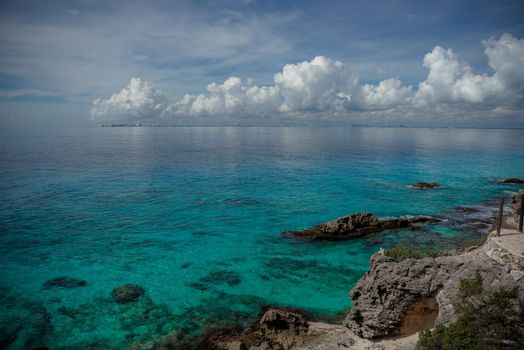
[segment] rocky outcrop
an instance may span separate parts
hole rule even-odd
[[[302,237],[320,240],[343,240],[361,237],[368,234],[394,229],[406,228],[411,227],[416,229],[418,224],[436,222],[437,220],[430,217],[421,216],[417,217],[404,217],[380,220],[375,214],[364,212],[366,213],[356,213],[344,216],[302,231],[288,231],[283,233],[284,236],[291,237]]]
[[[500,182],[507,184],[524,184],[524,179],[516,178],[508,178],[503,180]]]
[[[418,182],[410,186],[413,188],[422,189],[432,189],[441,187],[438,183],[432,182],[431,183],[425,182]]]
[[[225,350],[236,350],[240,349],[259,350],[287,350],[297,345],[304,343],[307,337],[309,325],[305,316],[299,312],[281,308],[270,308],[249,328],[244,331],[237,329],[228,329],[215,334],[207,338],[202,345],[202,349]]]
[[[345,321],[346,326],[356,334],[365,338],[376,338],[394,334],[398,328],[403,322],[408,311],[416,303],[428,298],[434,298],[438,305],[438,315],[436,322],[442,324],[448,324],[456,318],[456,311],[453,304],[459,294],[460,279],[475,277],[478,272],[482,278],[483,289],[487,292],[503,289],[511,290],[517,286],[517,292],[520,298],[524,301],[524,283],[516,283],[515,278],[519,278],[512,267],[503,265],[486,255],[482,247],[463,254],[433,258],[413,259],[407,259],[397,262],[384,255],[382,251],[372,256],[370,262],[370,269],[359,281],[350,293],[353,302],[353,306]]]
[[[113,289],[111,294],[114,300],[118,303],[123,304],[135,301],[146,292],[141,286],[134,284],[126,284]]]

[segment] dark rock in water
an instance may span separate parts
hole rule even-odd
[[[208,289],[206,285],[204,283],[198,282],[193,282],[188,284],[189,287],[202,291],[206,291]]]
[[[514,178],[510,178],[502,180],[502,183],[507,184],[524,184],[524,179]]]
[[[127,285],[120,286],[113,289],[111,294],[114,300],[118,303],[124,304],[127,303],[132,302],[136,300],[146,292],[141,286],[134,284],[125,284]]]
[[[386,230],[405,228],[409,228],[412,224],[437,222],[438,220],[428,217],[405,217],[381,220],[372,213],[354,213],[328,222],[303,231],[290,231],[282,233],[284,236],[293,237],[304,237],[322,240],[342,240],[356,238],[372,233],[380,232]]]
[[[192,288],[202,291],[205,291],[213,288],[213,286],[226,284],[232,287],[237,285],[241,283],[241,279],[239,274],[235,271],[223,270],[214,270],[205,276],[201,278],[197,281],[186,284]]]
[[[83,287],[87,285],[86,281],[66,276],[60,276],[47,281],[43,285],[43,289],[47,290],[55,287],[66,288],[72,288]]]
[[[480,210],[479,208],[471,207],[459,207],[455,209],[457,210],[457,211],[465,213],[475,213],[480,212]]]
[[[270,308],[256,321],[247,330],[243,330],[236,328],[223,330],[208,337],[201,346],[205,349],[219,349],[223,350],[236,349],[280,349],[287,350],[304,343],[308,336],[309,325],[305,316],[299,312],[283,308]]]
[[[230,286],[234,286],[240,284],[241,280],[240,276],[237,272],[226,270],[216,270],[211,272],[207,275],[199,279],[199,282],[207,284],[213,284],[213,285],[226,283]]]
[[[430,183],[424,182],[417,182],[417,183],[411,186],[411,187],[419,189],[430,189],[442,187],[440,185],[434,182]]]

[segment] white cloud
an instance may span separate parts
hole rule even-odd
[[[113,120],[146,119],[152,119],[163,116],[167,106],[167,99],[164,93],[160,90],[156,88],[149,82],[145,82],[138,78],[132,78],[128,86],[123,89],[119,92],[112,95],[109,99],[105,100],[99,98],[94,101],[90,113],[92,119],[99,120],[103,120],[109,118]]]
[[[201,94],[197,96],[186,95],[179,101],[169,107],[169,111],[175,115],[220,116],[263,116],[277,112],[280,100],[279,90],[276,86],[262,87],[254,85],[252,81],[248,80],[247,84],[243,84],[242,80],[237,77],[231,77],[223,83],[219,85],[215,83],[209,84],[207,88],[208,95]]]
[[[275,75],[274,80],[276,85],[280,90],[284,98],[284,102],[279,108],[281,112],[333,111],[338,112],[346,110],[350,101],[350,96],[345,94],[340,90],[340,86],[344,81],[345,70],[342,63],[322,56],[317,56],[312,60],[294,64],[288,64],[284,66],[282,72]]]
[[[413,94],[413,90],[411,86],[403,86],[399,79],[392,78],[392,79],[383,80],[377,85],[366,84],[355,90],[354,104],[362,110],[380,110],[410,103]]]
[[[515,111],[522,110],[524,87],[524,39],[518,39],[504,33],[499,39],[491,38],[483,42],[490,67],[494,74],[476,74],[468,63],[460,60],[453,51],[438,46],[424,56],[423,65],[429,71],[425,80],[418,84],[418,89],[405,85],[397,78],[386,79],[374,84],[361,84],[353,73],[347,71],[342,62],[319,56],[309,61],[285,65],[281,72],[274,75],[272,86],[257,86],[252,79],[243,80],[233,76],[220,84],[212,83],[207,86],[207,92],[197,95],[187,94],[180,99],[169,101],[164,94],[149,83],[133,78],[129,86],[107,100],[96,99],[90,114],[95,119],[122,119],[127,116],[131,119],[143,119],[158,117],[212,117],[216,118],[227,117],[241,118],[248,117],[268,117],[319,116],[323,118],[331,116],[378,115],[411,117],[422,114],[442,115],[448,117],[470,111],[478,115],[484,114],[500,115],[497,111]]]
[[[509,33],[504,33],[498,40],[493,37],[483,43],[485,47],[485,53],[488,57],[489,63],[495,72],[494,78],[507,88],[512,89],[520,95],[518,97],[522,98],[522,93],[524,89],[524,39],[519,39],[512,37]]]
[[[461,62],[451,49],[446,50],[440,47],[436,47],[424,56],[424,66],[430,70],[427,79],[419,84],[419,88],[415,97],[415,104],[419,106],[427,106],[440,103],[469,103],[476,104],[491,101],[502,103],[514,101],[522,98],[524,83],[524,40],[515,38],[505,32],[499,39],[492,38],[483,42],[490,67],[494,70],[494,75],[480,74],[475,74],[470,66],[465,62]]]

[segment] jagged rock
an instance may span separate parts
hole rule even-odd
[[[299,312],[290,310],[283,308],[270,308],[249,328],[243,331],[239,329],[228,329],[217,333],[207,338],[202,345],[202,349],[231,350],[245,349],[254,350],[288,350],[295,346],[304,342],[307,336],[309,324],[305,316]]]
[[[411,187],[419,189],[431,189],[440,187],[440,185],[439,184],[434,182],[430,183],[424,182],[417,182],[417,183],[411,186]]]
[[[363,212],[365,213],[356,213],[341,217],[331,221],[321,224],[309,229],[301,231],[288,231],[283,233],[284,236],[293,237],[302,237],[311,238],[319,240],[342,240],[356,238],[372,233],[380,232],[384,230],[407,228],[413,224],[434,222],[438,221],[429,217],[405,217],[381,220],[372,213]]]
[[[83,287],[87,285],[86,281],[66,276],[61,276],[49,280],[44,283],[42,287],[42,288],[46,290],[49,289],[56,287],[65,288],[70,288]]]
[[[512,197],[511,208],[512,206],[512,213],[515,220],[517,223],[519,220],[519,216],[522,210],[522,203],[521,198],[524,198],[524,188],[517,193],[517,194]]]
[[[375,338],[394,334],[412,305],[425,298],[435,298],[439,308],[438,312],[437,323],[448,324],[457,318],[453,303],[459,293],[460,279],[474,277],[478,271],[483,280],[483,287],[486,292],[502,289],[512,290],[515,286],[514,278],[506,267],[498,263],[483,252],[483,248],[478,248],[464,254],[420,259],[407,259],[396,262],[384,255],[382,251],[372,256],[370,260],[370,269],[359,281],[350,293],[353,302],[353,306],[345,321],[345,325],[356,334],[365,338]],[[520,284],[518,292],[520,297],[524,301],[524,285]]]
[[[502,179],[502,183],[509,184],[524,184],[524,179],[514,178],[508,178],[503,180]]]
[[[141,286],[134,284],[126,284],[113,289],[111,294],[114,300],[118,303],[124,304],[127,303],[132,302],[136,300],[146,292]]]

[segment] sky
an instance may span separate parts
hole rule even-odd
[[[0,125],[25,126],[95,125],[99,123],[135,123],[169,125],[383,125],[485,127],[524,127],[524,1],[492,1],[265,1],[259,0],[217,1],[45,1],[3,0],[0,5]]]

